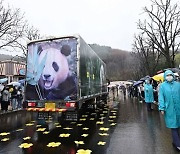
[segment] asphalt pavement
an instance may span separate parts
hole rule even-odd
[[[146,104],[141,102],[136,98],[129,99],[129,98],[124,99],[123,97],[120,97],[119,113],[117,123],[117,125],[111,137],[109,146],[106,151],[106,154],[174,154],[178,153],[174,147],[172,146],[171,133],[170,129],[166,128],[164,121],[164,117],[162,116],[158,110],[158,106],[156,105],[157,103],[153,105],[154,110],[150,112],[146,110]]]
[[[92,112],[90,111],[85,111],[78,122],[67,122],[63,123],[57,119],[58,116],[53,114],[48,117],[50,118],[45,120],[41,119],[37,119],[37,113],[21,110],[14,112],[9,112],[5,114],[0,114],[0,154],[73,154],[114,154],[174,154],[179,153],[172,147],[171,134],[170,129],[165,127],[164,119],[157,109],[157,105],[153,105],[154,109],[151,113],[146,110],[146,104],[141,102],[136,98],[124,98],[120,92],[117,98],[113,99],[111,94],[108,103],[108,104]]]

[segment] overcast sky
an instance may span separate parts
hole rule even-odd
[[[142,9],[145,6],[149,5],[149,0],[4,0],[9,3],[11,7],[19,8],[25,13],[25,17],[31,25],[40,30],[41,35],[60,36],[68,35],[73,34],[80,34],[85,41],[90,44],[95,43],[102,45],[111,46],[112,48],[116,48],[124,50],[131,51],[132,47],[133,39],[134,34],[137,32],[137,27],[136,22],[142,17],[141,13],[143,12]]]

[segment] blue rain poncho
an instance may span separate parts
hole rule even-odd
[[[154,101],[153,87],[152,86],[149,82],[148,84],[146,79],[145,83],[146,83],[144,86],[145,102],[148,103],[153,103]]]
[[[176,128],[180,127],[180,83],[175,81],[174,80],[175,77],[172,71],[168,70],[164,73],[164,81],[165,82],[161,83],[159,93],[159,110],[165,112],[164,116],[166,125],[166,127],[171,128]],[[166,80],[166,76],[169,74],[171,74],[173,77],[173,81],[170,82]]]

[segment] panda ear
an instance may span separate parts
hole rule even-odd
[[[41,45],[40,47],[39,45],[37,53],[40,55],[43,50]]]
[[[69,56],[71,52],[71,49],[69,45],[63,45],[61,49],[61,53],[65,55],[65,56]]]

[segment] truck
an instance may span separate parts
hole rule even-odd
[[[27,44],[27,57],[26,76],[25,93],[25,97],[26,107],[27,111],[34,111],[39,112],[42,117],[42,113],[50,113],[55,112],[62,113],[61,116],[65,120],[73,121],[77,121],[82,111],[88,109],[96,109],[98,105],[106,104],[108,92],[107,93],[106,72],[106,65],[89,45],[83,40],[81,36],[77,35],[71,35],[73,36],[68,36],[51,38],[32,41]]]

